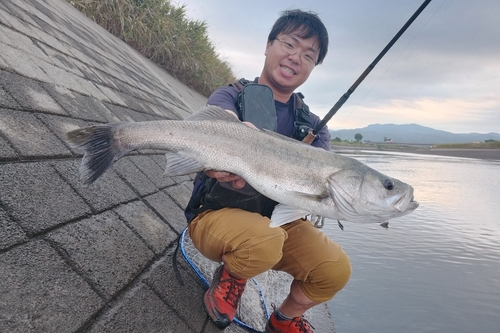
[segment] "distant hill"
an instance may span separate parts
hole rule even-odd
[[[338,137],[343,140],[354,140],[355,133],[360,133],[363,137],[363,141],[383,142],[385,138],[390,139],[396,143],[423,144],[457,143],[480,142],[491,139],[500,141],[500,134],[496,133],[481,134],[479,133],[453,133],[434,129],[416,124],[406,124],[402,125],[388,124],[373,124],[363,128],[339,130],[330,130],[332,138]]]

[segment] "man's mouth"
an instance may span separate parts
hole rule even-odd
[[[280,67],[283,72],[290,75],[295,75],[296,73],[291,68],[281,65]]]

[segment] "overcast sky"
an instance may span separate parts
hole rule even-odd
[[[332,129],[346,129],[361,128],[371,124],[417,124],[454,133],[500,133],[500,0],[433,0],[361,84],[327,125]],[[314,69],[308,81],[297,89],[306,96],[306,102],[314,113],[323,117],[376,57],[424,1],[420,0],[361,0],[345,1],[333,0],[283,1],[259,0],[245,1],[223,0],[181,0],[177,4],[185,4],[188,18],[206,21],[210,38],[223,59],[229,62],[236,76],[251,79],[261,74],[268,33],[282,10],[297,8],[317,12],[329,31],[330,45],[325,61]]]

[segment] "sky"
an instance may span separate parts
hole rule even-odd
[[[500,133],[500,0],[433,0],[370,73],[327,125],[331,130],[363,128],[371,124],[415,124],[455,133]],[[420,0],[311,0],[307,1],[261,0],[244,1],[224,0],[173,0],[177,5],[185,5],[187,17],[207,23],[209,38],[222,58],[229,63],[236,77],[252,79],[260,75],[264,61],[264,51],[270,29],[283,10],[296,8],[317,13],[327,28],[330,41],[328,53],[323,63],[313,70],[307,82],[297,89],[306,96],[305,101],[313,112],[322,118],[373,61],[424,1]]]

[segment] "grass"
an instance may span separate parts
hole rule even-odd
[[[236,80],[228,62],[222,59],[209,39],[207,33],[207,26],[205,22],[196,20],[191,20],[186,17],[185,6],[174,6],[170,0],[65,0],[111,33],[124,41],[143,55],[163,68],[182,82],[205,96],[209,96],[213,91],[220,87]]]

